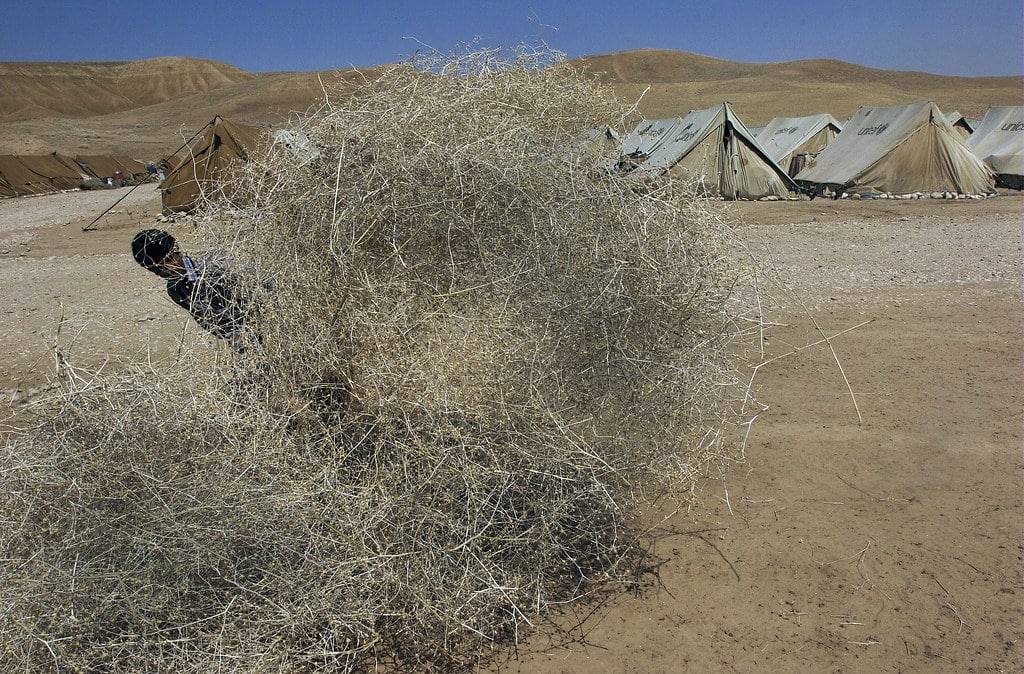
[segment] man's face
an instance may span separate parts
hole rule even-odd
[[[175,246],[163,259],[149,267],[152,272],[164,278],[174,278],[184,276],[187,272],[180,250]]]

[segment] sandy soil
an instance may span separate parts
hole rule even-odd
[[[110,359],[147,357],[148,352],[167,353],[187,322],[166,296],[156,277],[134,264],[129,254],[129,243],[136,230],[153,225],[160,210],[160,198],[154,184],[136,188],[78,192],[0,200],[0,305],[5,328],[0,334],[0,391],[6,407],[16,407],[45,387],[54,371],[53,347],[59,336],[59,348],[76,364],[97,369]],[[111,211],[92,222],[112,206]]]
[[[661,583],[638,594],[621,594],[584,620],[562,619],[578,639],[574,644],[551,643],[543,632],[528,638],[495,672],[676,672],[681,671],[992,672],[1024,670],[1024,651],[1022,390],[1022,195],[1010,194],[983,201],[830,201],[728,204],[727,208],[741,223],[753,257],[776,270],[782,283],[764,287],[769,329],[754,384],[766,409],[750,429],[745,462],[732,466],[724,481],[703,485],[703,507],[665,521],[657,536]],[[0,335],[0,390],[8,413],[45,388],[53,367],[53,344],[83,367],[113,367],[120,358],[168,357],[183,331],[199,329],[166,297],[158,279],[133,263],[127,245],[135,230],[153,224],[160,198],[151,187],[0,200],[0,300],[5,328]],[[126,197],[88,233],[81,230],[120,197]]]

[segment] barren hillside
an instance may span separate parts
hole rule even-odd
[[[229,65],[204,59],[165,57],[129,62],[39,63],[0,62],[0,123],[45,117],[78,118],[128,111],[241,82],[246,82],[260,77]]]
[[[128,154],[145,161],[167,156],[216,114],[250,124],[277,125],[321,102],[324,91],[374,77],[376,69],[288,73],[249,73],[223,63],[191,58],[161,58],[132,62],[94,63],[0,63],[0,154]],[[898,105],[932,99],[945,111],[958,110],[968,118],[980,118],[989,105],[1019,105],[1024,93],[1024,77],[967,78],[874,69],[834,60],[811,60],[766,64],[732,62],[684,52],[648,49],[584,57],[570,62],[604,79],[625,102],[638,102],[638,112],[649,119],[676,116],[728,100],[748,125],[764,124],[774,117],[828,112],[841,119],[850,116],[862,105]]]
[[[888,106],[903,105],[923,100],[933,100],[944,111],[958,110],[968,118],[981,118],[989,105],[1020,105],[1024,92],[1024,77],[995,77],[973,78],[944,76],[918,72],[880,70],[834,60],[820,59],[764,64],[731,62],[683,52],[650,49],[585,57],[579,60],[589,71],[597,73],[628,101],[642,97],[640,110],[648,119],[683,115],[690,110],[708,108],[727,99],[746,123],[759,126],[778,116],[795,116],[828,112],[839,119],[849,118],[861,106]]]
[[[183,91],[173,99],[127,110],[70,119],[39,118],[0,123],[0,154],[45,154],[53,151],[72,156],[79,154],[127,154],[144,161],[168,157],[188,138],[218,114],[232,120],[255,125],[280,125],[293,114],[304,112],[322,100],[324,91],[344,87],[346,82],[360,81],[374,75],[371,69],[367,71],[343,70],[324,72],[263,74],[203,91]]]

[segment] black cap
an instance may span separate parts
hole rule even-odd
[[[134,236],[131,245],[133,255],[136,261],[143,267],[150,268],[164,259],[175,247],[175,240],[173,236],[165,231],[157,229],[148,229],[139,232]]]

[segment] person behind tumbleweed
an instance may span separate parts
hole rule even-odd
[[[164,230],[149,229],[137,232],[131,243],[132,255],[142,267],[167,280],[166,289],[171,300],[188,311],[200,326],[216,336],[225,339],[236,351],[243,353],[258,342],[257,336],[245,323],[248,298],[244,297],[243,279],[236,265],[226,257],[209,254],[194,256],[182,252],[173,236]]]
[[[246,321],[252,298],[246,295],[247,290],[274,291],[274,283],[269,280],[256,281],[253,270],[241,266],[225,256],[212,253],[192,255],[182,252],[173,236],[164,230],[148,229],[136,233],[131,245],[133,256],[140,265],[167,280],[167,293],[174,302],[187,310],[201,327],[226,341],[240,354],[262,343],[259,336]],[[303,393],[325,428],[337,427],[345,413],[362,413],[364,407],[353,396],[350,382],[341,372],[325,372],[322,379]],[[263,374],[248,372],[239,381],[246,390],[265,389],[269,384]]]

